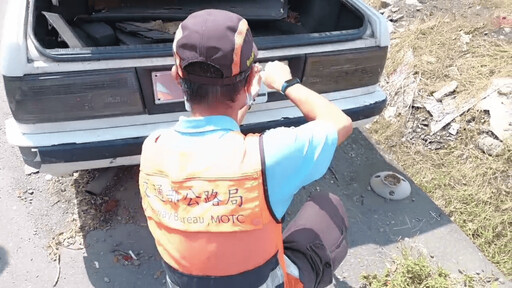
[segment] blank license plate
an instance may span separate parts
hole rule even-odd
[[[169,103],[180,102],[184,100],[184,95],[182,89],[176,81],[171,75],[171,71],[158,71],[156,72],[152,72],[152,77],[154,96],[154,100],[155,104],[164,104]],[[258,95],[255,100],[255,104],[267,102],[268,98],[268,93],[270,90],[266,86],[262,84]],[[260,64],[264,67],[265,63]]]

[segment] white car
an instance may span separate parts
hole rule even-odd
[[[142,141],[154,130],[173,126],[180,116],[187,115],[180,91],[168,76],[174,61],[172,54],[172,41],[176,27],[189,13],[206,8],[213,8],[230,10],[247,18],[260,53],[256,62],[263,63],[276,60],[287,62],[294,76],[299,78],[304,85],[322,94],[342,109],[355,121],[378,115],[383,110],[387,98],[378,85],[386,60],[389,42],[388,22],[377,12],[360,0],[224,0],[218,1],[194,0],[9,0],[2,34],[1,69],[12,117],[5,122],[8,142],[19,147],[25,163],[43,172],[58,175],[77,170],[139,164]],[[257,103],[249,113],[242,128],[243,132],[260,132],[276,126],[293,126],[306,122],[299,111],[283,94],[263,89]]]

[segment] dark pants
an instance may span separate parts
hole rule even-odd
[[[313,194],[300,210],[297,215],[290,223],[284,231],[284,247],[286,256],[298,267],[300,275],[300,279],[305,288],[327,287],[332,281],[334,272],[339,266],[347,255],[348,249],[348,244],[346,235],[348,226],[348,220],[346,212],[340,199],[333,194],[317,192]]]

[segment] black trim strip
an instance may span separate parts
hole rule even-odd
[[[267,207],[267,208],[270,214],[276,223],[281,224],[282,222],[275,214],[271,206],[268,191],[265,166],[266,165],[265,161],[264,152],[263,138],[263,134],[260,134],[259,139],[259,145],[261,164],[262,177],[264,192],[265,200]]]
[[[239,274],[227,276],[202,276],[186,274],[175,269],[164,261],[163,264],[165,270],[171,282],[179,287],[205,287],[216,288],[237,287],[254,288],[261,287],[267,280],[269,276],[280,264],[276,253],[270,259],[260,266],[248,271]],[[248,247],[247,249],[252,249]]]

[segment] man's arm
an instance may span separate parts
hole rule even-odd
[[[286,90],[285,94],[299,109],[308,121],[319,120],[325,121],[331,123],[336,127],[338,138],[338,145],[345,141],[352,132],[352,121],[341,109],[319,94],[309,89],[301,84],[296,84]],[[284,82],[292,78],[289,67],[277,60],[266,65],[263,77],[263,82],[268,88],[280,91]]]

